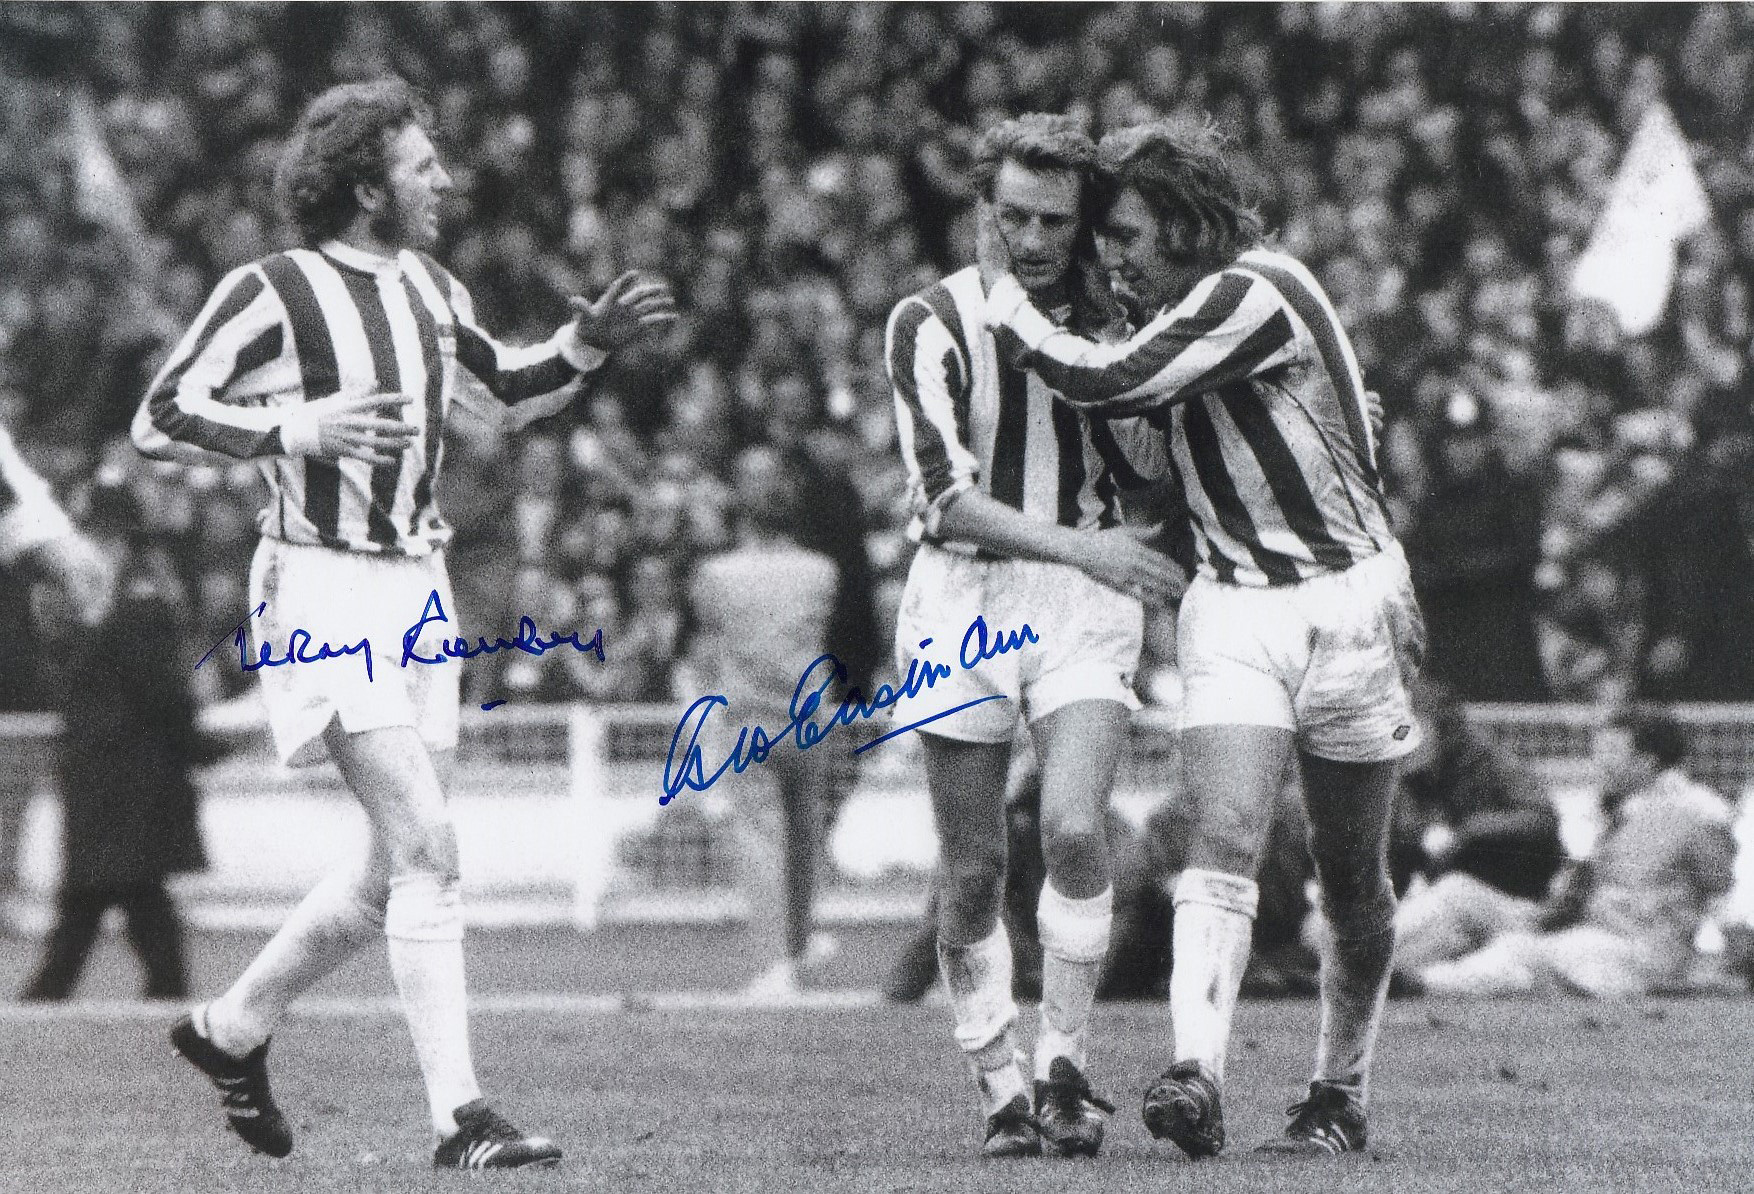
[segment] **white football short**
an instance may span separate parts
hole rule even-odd
[[[1109,700],[1138,708],[1132,685],[1142,645],[1142,609],[1139,601],[1098,583],[1079,570],[1066,565],[1022,560],[983,560],[922,544],[913,560],[897,619],[897,663],[900,676],[920,675],[933,663],[950,671],[896,706],[892,717],[899,727],[983,698],[1001,697],[949,714],[923,728],[929,733],[969,742],[1010,742],[1020,715],[1032,723],[1077,700]],[[989,658],[981,658],[982,626]],[[1012,650],[996,650],[1001,642],[1016,642]]]
[[[429,621],[420,631],[413,650],[425,658],[444,658],[439,642],[463,635],[441,552],[423,557],[375,555],[262,538],[255,553],[250,574],[250,611],[265,604],[262,615],[250,617],[249,662],[259,664],[265,646],[274,661],[284,660],[290,647],[296,660],[257,668],[271,729],[282,763],[295,767],[314,765],[328,757],[321,736],[334,718],[350,732],[401,726],[414,727],[431,750],[447,750],[457,746],[461,661],[402,666],[404,634],[423,620],[435,593],[448,622]],[[237,666],[237,649],[228,641],[217,654],[229,666]],[[370,674],[360,642],[369,643]],[[332,657],[321,658],[326,643]]]
[[[1317,757],[1342,762],[1375,762],[1404,756],[1418,744],[1420,733],[1407,692],[1424,650],[1424,631],[1403,552],[1395,546],[1346,570],[1287,586],[1253,587],[1221,583],[1202,574],[1191,583],[1178,618],[1178,655],[1185,686],[1182,725],[1271,725],[1295,730],[1300,748]]]

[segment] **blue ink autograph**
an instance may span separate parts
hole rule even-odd
[[[576,631],[542,637],[531,617],[521,615],[514,638],[495,637],[491,642],[480,636],[472,643],[463,636],[439,641],[437,657],[417,653],[420,637],[427,626],[450,622],[436,589],[428,597],[419,620],[403,634],[400,666],[443,664],[453,659],[465,659],[515,649],[537,657],[563,645],[594,655],[600,663],[606,660],[601,627],[589,641],[581,641]],[[253,659],[248,648],[247,623],[265,612],[267,604],[264,600],[228,635],[221,638],[194,666],[198,670],[228,639],[236,643],[241,671],[248,673],[279,666],[314,663],[357,654],[363,657],[368,681],[375,680],[372,648],[368,638],[338,647],[326,642],[314,644],[312,634],[301,627],[290,632],[283,654],[276,658],[273,643],[261,643]]]
[[[728,770],[741,775],[749,766],[763,764],[773,749],[791,737],[799,751],[812,749],[836,728],[871,718],[880,710],[891,709],[952,674],[951,666],[929,660],[914,659],[898,687],[882,683],[867,700],[857,687],[849,691],[823,724],[813,719],[824,710],[824,695],[831,686],[848,678],[845,665],[831,653],[817,657],[799,677],[788,710],[792,720],[775,732],[757,725],[740,727],[730,756],[708,775],[699,740],[708,718],[718,706],[729,707],[728,698],[714,693],[702,696],[685,711],[676,728],[665,765],[664,792],[658,802],[665,806],[685,789],[704,793]],[[1019,631],[991,631],[979,615],[966,629],[957,660],[965,671],[982,662],[1040,641],[1038,634],[1026,622]],[[980,697],[890,731],[852,751],[857,754],[930,723],[989,701],[1007,699],[1002,693]],[[918,644],[922,650],[934,641],[929,637]]]

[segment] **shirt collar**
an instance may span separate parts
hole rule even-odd
[[[321,244],[320,251],[326,256],[341,265],[360,272],[376,275],[387,274],[398,274],[401,269],[398,256],[385,257],[347,244],[338,240],[330,240]]]

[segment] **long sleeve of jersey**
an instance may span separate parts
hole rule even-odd
[[[910,498],[928,533],[936,535],[940,518],[954,496],[976,485],[980,469],[976,456],[965,441],[968,418],[968,366],[952,333],[927,303],[915,297],[898,304],[889,321],[886,338],[886,363],[893,390],[900,445],[909,480]]]
[[[266,401],[275,391],[296,388],[299,379],[283,304],[258,263],[228,273],[162,367],[136,413],[132,429],[134,443],[145,456],[196,463],[210,463],[286,454],[281,428],[293,407]]]
[[[988,295],[988,325],[1007,328],[1032,351],[1031,368],[1066,399],[1093,412],[1114,416],[1136,414],[1173,404],[1291,361],[1297,351],[1293,326],[1285,298],[1267,281],[1244,270],[1228,269],[1204,278],[1182,302],[1158,315],[1123,343],[1109,344],[1083,338],[1058,326],[1032,305],[1016,278],[1005,276]]]

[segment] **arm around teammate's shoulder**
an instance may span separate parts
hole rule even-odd
[[[1268,282],[1246,271],[1226,269],[1204,277],[1180,303],[1158,314],[1124,342],[1108,343],[1085,338],[1059,326],[1036,308],[1015,278],[1008,275],[995,284],[987,300],[987,324],[1015,335],[1030,352],[1029,367],[1072,404],[1113,416],[1134,414],[1177,403],[1290,361],[1296,353],[1296,336],[1283,298]]]

